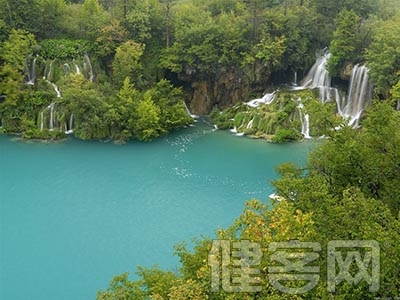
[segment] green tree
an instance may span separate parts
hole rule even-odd
[[[141,93],[134,88],[133,83],[132,85],[128,76],[124,81],[123,85],[117,94],[115,99],[112,103],[110,108],[105,116],[110,127],[111,137],[115,139],[122,140],[127,140],[133,137],[135,133],[133,132],[135,131],[134,127],[138,117],[137,112],[138,105],[142,98]]]
[[[360,28],[360,17],[352,10],[343,9],[338,15],[335,20],[336,25],[336,29],[333,34],[333,39],[330,44],[329,49],[332,55],[328,62],[328,70],[332,76],[338,76],[346,63],[356,63],[359,55],[359,51],[358,47],[360,42],[359,34]]]
[[[399,80],[392,88],[390,92],[391,96],[391,100],[392,98],[395,102],[396,100],[396,106],[397,110],[399,110],[400,104],[400,79]],[[399,72],[399,76],[400,78],[400,73]]]
[[[145,41],[151,37],[150,32],[150,17],[151,6],[149,0],[139,0],[137,1],[131,2],[127,9],[127,11],[124,20],[124,24],[128,31],[132,36],[134,40],[140,43],[145,43]]]
[[[140,282],[136,282],[128,280],[128,273],[124,273],[114,277],[111,281],[106,291],[98,291],[96,298],[98,300],[137,300],[144,299],[145,293],[141,288]]]
[[[106,291],[98,291],[96,299],[99,300],[136,300],[159,299],[167,299],[170,288],[174,286],[178,282],[178,278],[171,272],[166,272],[155,267],[148,269],[142,267],[138,267],[138,271],[136,273],[140,279],[136,281],[130,281],[128,278],[129,273],[124,273],[113,278],[110,283]]]
[[[356,14],[362,16],[360,17],[366,18],[377,9],[377,1],[373,0],[364,0],[360,1],[354,0],[310,0],[310,4],[315,8],[317,12],[326,17],[328,22],[333,20],[340,11],[344,9],[349,10],[353,10]]]
[[[398,80],[397,74],[400,69],[398,63],[400,60],[400,49],[398,46],[400,43],[400,15],[383,22],[380,22],[375,25],[375,29],[373,33],[371,46],[366,50],[366,62],[370,70],[369,75],[374,87],[376,93],[382,95],[387,98],[390,88],[396,84]]]
[[[86,39],[94,43],[99,33],[101,28],[110,23],[111,19],[110,15],[104,9],[97,0],[85,0],[83,4],[72,4],[67,6],[62,25],[64,29],[64,34],[75,39]]]
[[[173,44],[162,52],[160,63],[161,66],[174,72],[179,74],[184,78],[197,78],[210,80],[214,75],[231,70],[240,65],[245,51],[249,48],[244,39],[244,35],[248,28],[242,15],[236,15],[234,11],[228,12],[224,12],[214,17],[210,12],[199,5],[190,3],[180,5],[176,10],[174,16],[175,40]]]
[[[174,87],[168,80],[162,80],[156,84],[154,88],[150,89],[149,92],[151,96],[154,101],[160,108],[160,125],[163,132],[169,132],[174,129],[189,125],[194,121],[188,114],[185,107],[184,102],[185,97],[182,89]]]
[[[107,104],[98,92],[94,88],[93,84],[86,79],[82,74],[70,74],[67,79],[60,88],[63,90],[63,94],[62,103],[67,106],[70,111],[74,114],[74,123],[75,121],[74,132],[75,136],[84,140],[109,138],[109,127],[104,117],[108,109]]]
[[[0,3],[0,11],[4,21],[8,30],[15,29],[17,28],[27,30],[35,34],[38,33],[41,25],[40,23],[41,17],[40,19],[39,0],[21,0],[17,1],[1,0]]]
[[[102,61],[106,71],[109,75],[111,72],[111,64],[117,49],[123,42],[127,41],[128,37],[128,33],[120,24],[119,20],[113,20],[112,23],[101,28],[98,36],[96,39],[96,48],[95,53]]]
[[[112,66],[113,68],[113,79],[117,86],[121,85],[126,77],[130,77],[133,81],[136,86],[140,86],[141,82],[141,76],[143,68],[140,60],[143,54],[143,46],[129,39],[117,48]]]
[[[387,20],[395,16],[395,15],[399,13],[400,9],[397,0],[378,0],[377,2],[377,6],[376,15],[384,20]]]
[[[136,138],[141,141],[149,141],[159,136],[161,131],[160,122],[160,116],[161,112],[159,107],[152,101],[150,93],[145,93],[143,100],[141,100],[137,108],[137,115],[138,117],[134,125],[135,133]]]
[[[23,85],[24,81],[24,74],[27,56],[31,54],[36,45],[36,40],[34,35],[22,29],[12,29],[8,38],[2,45],[0,53],[0,59],[2,63],[0,67],[0,94],[5,96],[5,103],[2,104],[2,117],[11,131],[19,132],[19,126],[23,112],[24,112],[23,101],[29,88]],[[17,105],[17,103],[21,104],[23,105]]]
[[[39,20],[38,18],[39,27],[36,34],[38,39],[42,39],[59,37],[63,33],[62,21],[64,17],[67,7],[64,0],[38,0],[38,7],[39,15],[38,13]]]
[[[31,33],[25,30],[21,29],[12,29],[7,41],[2,44],[2,48],[0,54],[3,63],[9,64],[12,67],[21,72],[23,72],[25,68],[25,63],[26,57],[32,53],[36,45],[37,45],[35,36]]]

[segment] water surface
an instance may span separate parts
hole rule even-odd
[[[308,142],[282,145],[270,144],[264,141],[234,136],[227,132],[216,131],[204,124],[199,123],[193,126],[151,143],[134,142],[122,145],[97,142],[84,142],[71,138],[61,142],[49,143],[14,141],[12,137],[0,135],[0,299],[36,300],[73,299],[78,300],[95,299],[96,292],[107,287],[109,281],[113,276],[127,271],[133,274],[138,265],[149,267],[155,264],[164,269],[177,270],[178,258],[173,255],[173,245],[202,235],[213,236],[217,228],[229,226],[242,210],[245,200],[256,198],[268,201],[268,197],[273,191],[269,183],[275,176],[274,167],[287,160],[302,164],[313,143]]]

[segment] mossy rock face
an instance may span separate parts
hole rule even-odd
[[[315,90],[302,90],[298,91],[278,91],[274,100],[271,104],[261,104],[257,107],[251,107],[243,103],[227,109],[221,112],[217,111],[213,112],[210,120],[221,129],[236,128],[237,131],[251,137],[262,138],[278,143],[294,141],[303,139],[302,130],[302,121],[307,113],[309,116],[309,129],[312,136],[321,136],[339,124],[339,120],[335,114],[334,103],[325,104],[320,101]]]
[[[41,131],[35,128],[25,130],[22,134],[22,138],[26,139],[43,140],[58,140],[66,138],[66,134],[63,132],[56,130],[52,131],[46,130]]]

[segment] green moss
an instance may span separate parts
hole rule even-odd
[[[292,128],[290,129],[281,128],[279,129],[278,129],[272,139],[272,142],[276,143],[280,143],[291,142],[296,141],[302,139],[302,135],[296,130]]]

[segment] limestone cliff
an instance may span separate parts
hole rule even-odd
[[[236,103],[246,101],[249,93],[249,84],[245,75],[232,72],[227,72],[218,74],[212,79],[192,81],[189,106],[191,112],[198,115],[204,115],[209,114],[212,109],[216,106],[220,109],[224,109]]]

